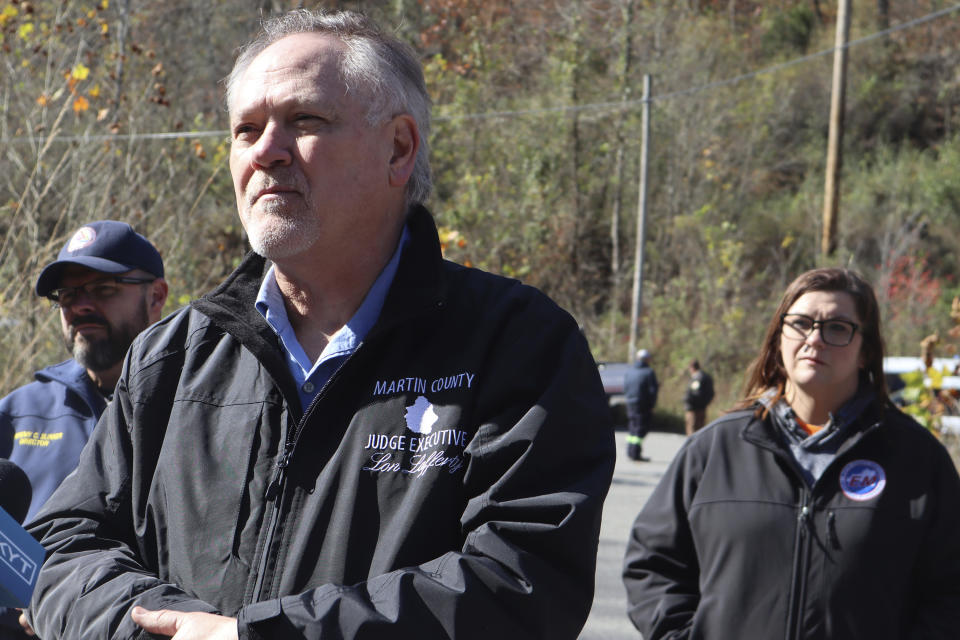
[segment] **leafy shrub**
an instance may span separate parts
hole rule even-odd
[[[778,11],[774,14],[769,27],[762,39],[763,48],[768,54],[783,53],[787,47],[799,52],[805,52],[811,41],[816,22],[814,12],[808,5],[798,5],[785,10]]]

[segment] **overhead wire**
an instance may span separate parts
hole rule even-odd
[[[725,86],[731,85],[763,75],[772,73],[835,53],[838,47],[833,47],[730,78],[707,83],[686,89],[652,95],[647,101],[654,102],[667,100]],[[569,105],[534,109],[512,110],[456,115],[433,118],[437,120],[482,119],[562,112],[573,112],[603,109],[615,109],[620,110],[641,105],[646,101],[642,97],[638,99],[611,101],[578,105]],[[937,19],[960,10],[960,3],[952,6],[848,42],[840,48],[848,49]]]
[[[732,77],[684,89],[654,95],[647,98],[598,102],[576,105],[563,105],[524,109],[489,111],[485,112],[434,116],[432,121],[443,122],[469,120],[482,120],[543,115],[554,113],[574,113],[586,111],[615,110],[625,110],[641,105],[646,101],[653,102],[665,101],[735,84],[811,61],[834,53],[838,47],[833,47]],[[113,134],[88,134],[57,137],[56,143],[118,141],[210,138],[230,135],[227,130]],[[848,49],[933,21],[960,10],[960,2],[951,6],[848,42],[842,47]],[[0,139],[1,144],[34,143],[43,136]]]

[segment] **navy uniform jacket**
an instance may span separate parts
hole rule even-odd
[[[32,485],[32,500],[25,522],[30,520],[68,474],[76,468],[81,453],[106,405],[106,400],[99,392],[82,366],[71,359],[35,372],[35,381],[15,390],[0,401],[0,457],[7,457],[25,471]]]
[[[0,400],[0,457],[7,458],[17,464],[28,475],[32,488],[32,498],[25,522],[30,520],[68,474],[76,468],[80,455],[106,405],[106,401],[96,388],[83,367],[71,359],[35,372],[36,380],[15,390]],[[20,612],[0,608],[0,639],[13,638],[25,638],[17,621]]]
[[[652,411],[656,405],[659,387],[655,372],[647,363],[638,361],[625,373],[624,388],[625,401],[629,407],[638,412]]]

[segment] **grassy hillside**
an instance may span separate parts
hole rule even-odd
[[[654,351],[666,407],[679,407],[685,361],[696,355],[717,380],[719,406],[732,401],[778,294],[797,273],[813,266],[839,264],[858,268],[876,284],[883,305],[891,353],[918,354],[920,338],[949,326],[948,304],[960,291],[954,247],[960,213],[957,48],[960,14],[943,2],[903,0],[881,15],[882,3],[857,3],[852,27],[837,251],[828,257],[819,251],[835,3],[784,0],[779,2],[639,0],[520,2],[465,0],[393,0],[317,4],[366,10],[393,26],[421,52],[436,109],[432,145],[437,189],[431,201],[450,259],[523,279],[546,290],[578,318],[600,360],[626,359],[638,189],[642,77],[653,76],[651,159],[640,342]],[[35,368],[65,358],[55,314],[30,294],[36,275],[79,223],[106,217],[129,220],[162,248],[171,278],[171,310],[214,286],[236,264],[245,249],[226,161],[228,142],[219,81],[229,70],[234,50],[256,27],[259,14],[301,4],[293,1],[210,0],[0,0],[0,322],[0,392],[24,383]]]

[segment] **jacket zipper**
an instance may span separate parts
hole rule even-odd
[[[327,381],[310,403],[297,425],[287,439],[285,443],[283,452],[276,466],[273,477],[267,488],[265,496],[266,501],[274,500],[274,506],[271,512],[267,538],[262,548],[257,577],[253,592],[253,602],[262,601],[268,594],[264,594],[265,578],[269,561],[271,557],[271,548],[277,535],[281,520],[286,474],[294,453],[298,440],[310,414],[328,388],[339,376],[340,372],[363,346],[362,341]]]
[[[263,597],[262,591],[269,559],[271,555],[270,548],[273,543],[279,524],[282,505],[282,498],[281,491],[285,478],[286,469],[289,465],[295,443],[288,440],[285,445],[283,454],[278,462],[274,476],[267,490],[265,497],[266,501],[275,500],[273,509],[271,511],[270,521],[267,538],[262,549],[256,581],[253,592],[253,601],[260,601]]]
[[[371,330],[366,339],[360,342],[354,350],[327,381],[308,406],[293,432],[284,444],[284,450],[265,495],[266,500],[276,500],[271,514],[267,538],[262,548],[258,564],[258,573],[252,594],[253,602],[262,601],[266,595],[262,593],[265,586],[265,577],[271,553],[271,548],[279,529],[282,511],[286,473],[293,456],[297,442],[310,414],[331,385],[340,376],[343,369],[356,355],[371,337],[378,334],[376,327]],[[435,307],[443,307],[443,301],[436,301]]]
[[[812,509],[810,503],[810,491],[804,487],[802,494],[801,503],[797,518],[793,563],[792,592],[788,617],[787,640],[795,640],[799,638],[802,625],[802,605],[805,599],[806,580],[809,556],[810,534],[809,529],[811,525]]]
[[[802,605],[804,601],[810,553],[812,519],[813,513],[812,496],[831,468],[847,459],[851,446],[842,447],[812,488],[808,488],[806,482],[794,459],[784,452],[783,448],[774,442],[766,439],[758,440],[745,436],[745,440],[755,445],[768,450],[785,462],[792,472],[801,491],[800,507],[797,517],[790,597],[785,636],[789,640],[799,639],[802,628]],[[829,534],[836,549],[840,549],[840,542],[836,530],[836,516],[832,511],[828,517]],[[880,422],[876,422],[862,430],[858,443],[879,427]]]
[[[813,520],[812,494],[818,487],[830,468],[845,460],[847,451],[845,451],[835,456],[812,489],[807,488],[804,480],[800,477],[802,492],[800,510],[798,514],[793,566],[792,591],[788,617],[787,636],[788,640],[796,640],[801,637],[802,625],[802,606],[805,600],[805,595],[811,544]],[[836,529],[836,516],[832,510],[827,517],[828,536],[835,548],[839,549],[840,544]],[[863,430],[859,441],[878,427],[880,423],[876,423]]]

